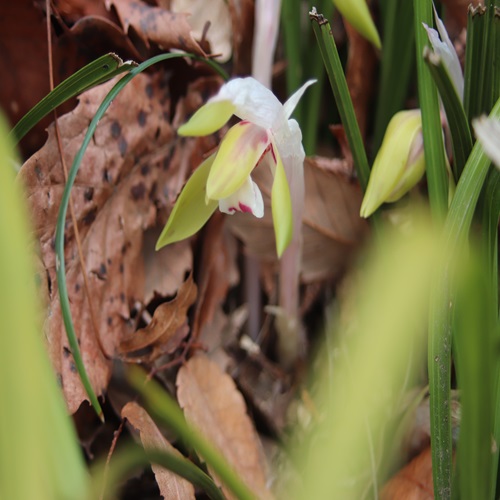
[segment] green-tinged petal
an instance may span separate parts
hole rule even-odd
[[[483,116],[472,121],[477,138],[483,147],[484,150],[487,155],[495,164],[500,169],[500,120]]]
[[[156,244],[156,251],[166,245],[182,240],[191,236],[197,232],[207,221],[218,206],[218,201],[209,200],[205,201],[206,195],[206,182],[216,155],[212,155],[203,162],[192,175],[184,187],[176,201],[176,202],[167,222]]]
[[[236,109],[232,102],[228,100],[217,100],[219,101],[208,102],[195,112],[188,122],[179,127],[178,134],[184,136],[202,136],[212,134],[226,124]]]
[[[423,144],[421,134],[422,124],[420,110],[410,110],[397,113],[390,121],[380,149],[374,162],[366,192],[362,204],[360,212],[362,217],[368,217],[373,213],[385,202],[394,202],[400,198],[419,181],[425,170],[425,161],[423,157]]]
[[[334,5],[336,6],[346,20],[363,36],[372,43],[379,49],[381,48],[381,41],[365,0],[333,0]]]
[[[279,258],[290,243],[293,235],[293,226],[292,205],[289,187],[282,160],[274,143],[272,146],[273,150],[272,152],[276,161],[276,165],[271,197],[273,222],[275,234],[277,254]]]
[[[218,151],[207,181],[207,197],[213,200],[218,200],[229,197],[243,185],[270,143],[270,135],[267,130],[246,121],[242,121],[232,127],[223,139]]]

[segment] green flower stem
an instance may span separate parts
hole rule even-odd
[[[128,370],[128,378],[135,389],[139,391],[146,401],[149,411],[164,424],[174,431],[177,436],[190,445],[198,452],[221,480],[239,500],[251,500],[256,498],[220,453],[202,436],[198,430],[188,425],[181,410],[161,386],[153,380],[147,381],[141,369],[131,366]]]
[[[453,157],[453,172],[456,183],[459,179],[472,148],[472,138],[467,118],[463,106],[447,71],[440,56],[427,47],[424,50],[424,59],[427,64],[433,79],[439,91],[447,117],[452,139]]]
[[[102,411],[99,403],[91,384],[83,362],[72,318],[67,288],[64,253],[64,229],[71,190],[75,181],[82,159],[100,120],[103,116],[113,100],[119,93],[135,76],[156,63],[170,59],[182,57],[186,57],[205,62],[217,71],[223,78],[227,78],[227,74],[222,70],[218,64],[212,61],[203,59],[191,54],[181,53],[156,55],[133,69],[113,86],[99,107],[90,124],[80,148],[74,158],[62,196],[57,222],[55,245],[57,282],[63,319],[70,347],[72,352],[76,367],[86,392],[92,405],[101,419],[103,418]]]
[[[452,318],[455,307],[450,281],[450,265],[444,262],[431,296],[429,320],[429,369],[432,449],[434,492],[436,499],[449,499],[451,494],[452,460],[452,447],[450,405]],[[466,243],[473,216],[482,188],[490,167],[490,162],[479,143],[476,143],[464,168],[449,210],[444,229],[444,242],[451,255]],[[500,118],[500,98],[495,105],[490,116],[496,118]]]
[[[124,72],[127,72],[138,64],[129,62],[124,63],[117,55],[110,53],[99,58],[85,66],[72,75],[57,86],[30,110],[15,126],[11,131],[9,135],[17,142],[21,140],[40,120],[64,102],[75,96]]]
[[[373,147],[374,156],[380,147],[389,121],[396,112],[402,109],[408,92],[408,86],[414,62],[414,50],[413,7],[411,3],[406,0],[386,0],[384,9],[383,49],[381,53],[380,81],[375,120]]]
[[[439,106],[437,90],[429,71],[422,56],[425,47],[428,43],[428,37],[422,23],[433,26],[433,19],[432,0],[413,0],[414,12],[418,85],[420,106],[422,113],[422,127],[426,164],[426,172],[431,210],[434,216],[438,218],[444,218],[448,204],[448,182]]]

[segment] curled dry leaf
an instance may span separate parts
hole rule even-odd
[[[395,475],[384,487],[380,496],[381,500],[397,500],[401,499],[410,500],[431,500],[434,498],[433,489],[431,450],[432,448],[428,447]]]
[[[211,53],[221,55],[216,59],[221,62],[225,62],[229,60],[231,56],[231,41],[232,43],[231,22],[228,6],[226,0],[171,0],[171,10],[176,13],[186,13],[190,14],[188,20],[189,24],[192,28],[192,34],[197,40],[201,40],[204,36],[210,44]]]
[[[366,222],[358,216],[362,198],[362,193],[359,185],[352,177],[342,161],[319,158],[307,158],[304,165],[305,181],[305,210],[303,218],[303,249],[301,277],[304,284],[336,277],[342,274],[355,249],[361,242],[368,227]],[[264,197],[265,211],[263,219],[257,219],[236,214],[226,219],[232,232],[244,242],[249,253],[267,262],[276,262],[276,254],[270,204],[270,187],[273,179],[267,168],[256,168],[252,176],[261,188]]]
[[[206,55],[198,43],[193,37],[189,23],[188,23],[186,14],[176,14],[160,7],[154,7],[140,0],[104,0],[108,10],[113,4],[121,24],[126,33],[131,27],[138,35],[146,46],[149,46],[149,41],[154,43],[164,50],[174,48],[204,56]]]
[[[72,193],[96,322],[99,334],[95,333],[84,288],[71,219],[66,222],[65,244],[66,274],[71,309],[83,359],[95,391],[99,396],[106,389],[111,373],[111,361],[124,335],[132,333],[135,327],[130,318],[130,307],[137,302],[143,303],[145,284],[143,232],[156,225],[158,208],[170,206],[188,173],[194,142],[184,142],[182,148],[176,147],[168,113],[169,95],[159,76],[139,75],[131,81],[117,97],[100,123],[83,159]],[[26,186],[32,217],[32,224],[40,242],[42,259],[48,275],[49,297],[45,327],[51,359],[59,378],[70,412],[74,412],[87,397],[76,370],[63,325],[56,286],[54,240],[56,221],[64,185],[64,177],[53,127],[50,127],[48,142],[23,165],[19,175]],[[76,109],[59,119],[64,155],[69,167],[80,146],[91,119],[114,81],[83,94]],[[164,296],[172,292],[171,276],[167,282],[157,281],[158,293]],[[161,252],[190,252],[189,245],[167,248]],[[177,287],[184,281],[183,273],[179,273]],[[189,255],[184,261],[192,262]]]
[[[257,434],[247,413],[243,397],[236,387],[231,377],[221,371],[218,366],[205,355],[198,354],[192,358],[179,370],[176,383],[178,400],[185,413],[186,419],[189,423],[199,429],[204,436],[221,452],[239,475],[256,494],[261,499],[269,498],[270,494],[266,487],[263,459]],[[231,498],[227,491],[223,489],[225,494]]]
[[[168,302],[160,304],[154,312],[152,320],[147,327],[140,329],[136,332],[123,340],[120,345],[120,349],[122,353],[126,354],[130,353],[132,358],[136,361],[151,362],[164,354],[173,352],[179,345],[182,340],[188,333],[188,329],[184,327],[187,320],[186,316],[188,308],[196,301],[197,289],[191,274],[186,281],[179,289],[175,298]],[[134,357],[133,352],[148,348],[149,352]]]
[[[141,406],[134,402],[130,402],[125,405],[121,412],[122,418],[126,418],[135,429],[139,431],[141,440],[145,449],[153,449],[160,450],[183,457],[164,437],[150,416]],[[152,468],[161,493],[165,499],[173,499],[184,500],[195,499],[195,493],[193,485],[189,482],[165,468],[152,464]]]

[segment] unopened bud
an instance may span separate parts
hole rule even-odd
[[[423,144],[421,115],[420,110],[408,110],[399,112],[392,118],[388,126],[380,149],[374,162],[366,192],[361,206],[360,215],[365,218],[370,217],[384,202],[394,202],[398,200],[419,182],[425,171],[425,162]]]

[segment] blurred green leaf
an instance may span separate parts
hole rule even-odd
[[[7,139],[8,130],[5,121],[0,119],[0,256],[0,388],[2,399],[2,409],[0,413],[0,499],[31,499],[44,500],[85,498],[88,484],[85,467],[76,436],[43,344],[41,309],[37,295],[34,265],[35,258],[34,243],[31,239],[26,208],[23,203],[24,197],[20,185],[16,180],[9,162],[13,155],[13,146]]]

